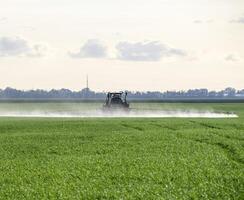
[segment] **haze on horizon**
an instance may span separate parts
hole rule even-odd
[[[78,90],[86,86],[86,75],[89,74],[89,87],[95,91],[122,90],[158,90],[162,91],[169,90],[183,90],[191,88],[205,88],[219,90],[230,86],[239,89],[244,89],[244,0],[238,0],[154,0],[150,1],[144,0],[125,0],[121,1],[107,0],[69,0],[0,0],[0,88],[11,87],[22,89],[35,89],[68,88],[74,90]]]

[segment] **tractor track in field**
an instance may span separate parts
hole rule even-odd
[[[228,135],[223,135],[216,132],[215,133],[214,129],[217,130],[225,130],[222,128],[211,125],[206,124],[201,122],[191,121],[189,121],[195,124],[198,124],[204,127],[206,127],[212,129],[214,130],[212,132],[211,130],[211,133],[219,137],[221,137],[232,140],[244,141],[244,139],[242,138],[236,137],[232,137]]]
[[[220,142],[211,142],[205,139],[184,138],[183,138],[181,137],[183,139],[192,140],[192,141],[200,143],[214,146],[222,149],[225,153],[229,159],[235,162],[242,164],[244,164],[244,160],[243,159],[239,157],[239,155],[236,151],[231,145],[222,143]],[[211,133],[219,137],[226,138],[232,140],[232,139],[242,141],[243,139],[238,138],[234,138],[227,136],[222,135],[215,132],[213,131],[216,130],[223,130],[222,128],[207,124],[201,122],[191,121],[191,122],[202,126],[207,128],[211,130],[212,129]],[[154,127],[167,129],[171,131],[177,131],[177,129],[169,126],[158,124],[151,123],[150,125],[154,126]],[[123,124],[125,123],[121,124],[123,127],[139,131],[144,131],[146,130],[140,127],[127,124]]]
[[[231,137],[227,135],[222,135],[213,131],[211,133],[219,137],[222,137],[227,139],[240,141],[244,141],[244,139],[242,138],[235,137]]]
[[[155,124],[151,123],[150,125],[151,125],[158,128],[164,128],[172,131],[176,131],[178,129],[174,128],[173,128],[169,126],[165,125]],[[126,124],[120,124],[124,127],[129,128],[139,131],[145,131],[145,129],[137,126],[134,126]]]
[[[123,127],[128,128],[139,131],[143,131],[146,130],[142,128],[137,126],[134,126],[126,124],[121,124]]]
[[[216,146],[224,150],[228,158],[234,161],[239,163],[244,164],[244,159],[240,158],[238,153],[236,151],[231,145],[222,143],[220,142],[209,142],[208,140],[204,139],[199,139],[187,138],[193,141],[199,142],[204,144]],[[191,122],[195,124],[197,124],[210,129],[211,131],[210,133],[216,136],[221,138],[225,138],[230,140],[234,140],[243,141],[243,139],[242,138],[226,136],[218,133],[215,131],[220,130],[224,130],[224,129],[219,127],[203,123],[202,122],[190,121]]]
[[[164,128],[168,129],[172,131],[176,131],[178,129],[174,128],[173,128],[169,126],[157,124],[152,123],[151,125],[156,126],[154,127]]]
[[[203,127],[214,129],[216,129],[221,130],[222,128],[208,124],[206,123],[194,121],[190,120],[191,123],[197,124],[202,126]]]
[[[185,138],[183,139],[189,140],[200,143],[214,146],[221,148],[226,154],[229,159],[240,164],[244,164],[244,159],[240,158],[238,153],[236,151],[232,146],[228,144],[224,144],[220,142],[216,142],[212,143],[205,139],[197,139],[189,138]]]

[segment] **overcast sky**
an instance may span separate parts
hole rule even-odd
[[[244,88],[244,0],[238,0],[108,0],[0,0],[0,89],[8,86],[20,89],[35,89],[68,88],[74,90],[79,90],[85,86],[87,73],[89,77],[90,88],[97,91],[120,90],[178,90],[192,88],[206,88],[219,90],[229,86],[239,89]]]

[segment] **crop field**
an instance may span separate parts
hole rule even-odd
[[[134,199],[244,199],[244,103],[184,103],[135,103],[131,105],[136,108],[159,108],[165,110],[203,110],[221,112],[234,112],[239,118],[124,118],[74,118],[0,117],[0,199]],[[86,108],[101,106],[97,104],[60,103],[0,103],[0,112],[14,111],[49,110],[64,111],[75,110],[79,107]]]

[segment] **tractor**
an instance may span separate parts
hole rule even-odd
[[[125,110],[129,110],[129,104],[127,102],[127,92],[112,92],[107,93],[106,101],[104,105],[103,106],[104,109],[107,110],[112,110],[116,109],[114,110],[120,109]]]

